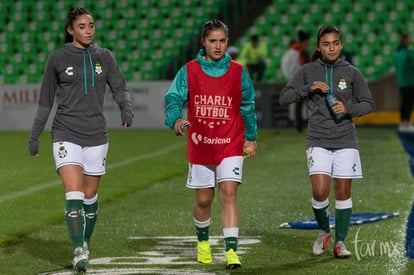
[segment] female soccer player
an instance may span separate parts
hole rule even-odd
[[[241,262],[236,252],[239,230],[237,200],[237,189],[242,180],[243,152],[253,157],[256,153],[256,145],[257,123],[254,108],[255,91],[251,81],[245,69],[238,63],[232,60],[226,52],[228,44],[228,28],[221,20],[214,19],[205,23],[201,30],[201,42],[203,47],[195,59],[189,62],[181,68],[165,96],[166,106],[165,112],[166,118],[165,123],[178,135],[183,135],[185,125],[189,124],[187,133],[188,137],[187,156],[189,163],[189,171],[187,183],[187,187],[195,190],[194,219],[198,241],[198,261],[207,264],[212,263],[212,256],[209,241],[209,228],[211,220],[211,207],[217,183],[220,201],[222,208],[222,225],[226,251],[225,255],[227,267],[231,269],[241,267]],[[188,101],[188,118],[183,120],[183,106]]]
[[[359,71],[347,62],[340,59],[342,47],[342,38],[341,33],[335,26],[323,26],[318,30],[316,50],[313,56],[313,62],[304,65],[294,77],[287,84],[282,91],[279,100],[281,104],[289,104],[303,99],[307,101],[309,119],[306,140],[306,150],[309,173],[312,186],[312,206],[315,217],[321,230],[313,246],[314,254],[319,255],[324,252],[331,234],[329,223],[329,196],[332,177],[334,182],[335,210],[335,236],[334,255],[338,258],[346,258],[352,256],[343,243],[347,235],[352,210],[351,185],[353,179],[362,178],[362,173],[356,129],[351,117],[361,116],[372,111],[374,107],[374,102],[369,88],[366,81]]]
[[[73,267],[76,271],[81,272],[87,270],[89,251],[88,244],[92,234],[98,213],[98,188],[101,176],[105,173],[105,163],[108,147],[108,137],[103,110],[104,96],[107,84],[111,87],[114,99],[120,107],[122,127],[127,127],[131,125],[133,117],[130,96],[127,90],[125,79],[118,66],[111,52],[93,43],[95,28],[93,17],[88,11],[82,8],[72,8],[67,15],[66,34],[66,45],[49,56],[41,86],[38,111],[34,121],[29,141],[30,154],[38,157],[39,149],[39,139],[47,121],[56,98],[57,108],[53,123],[52,130],[53,153],[56,165],[56,169],[62,180],[66,199],[65,212],[65,218],[74,251]]]

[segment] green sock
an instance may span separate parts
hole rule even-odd
[[[335,242],[340,241],[344,241],[347,235],[349,226],[350,224],[350,220],[352,212],[352,208],[347,208],[349,209],[336,209],[335,220]]]
[[[65,218],[69,234],[72,244],[73,248],[79,247],[79,246],[83,247],[84,237],[85,222],[85,218],[83,206],[83,200],[67,200],[65,208]]]
[[[90,205],[85,204],[83,205],[85,212],[85,222],[86,220],[85,227],[84,240],[88,243],[93,233],[95,224],[98,216],[98,211],[99,207],[98,205],[98,201],[96,201],[96,202]]]
[[[313,208],[314,215],[320,229],[326,231],[326,232],[330,232],[329,219],[329,205],[326,205],[328,206],[319,209]]]
[[[198,240],[199,241],[205,241],[209,240],[209,226],[202,228],[200,228],[196,226],[196,232]]]
[[[237,251],[238,238],[236,237],[226,237],[228,238],[224,238],[225,246],[225,251],[227,251],[231,249],[234,249],[232,250]]]

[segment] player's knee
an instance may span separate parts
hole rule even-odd
[[[312,196],[314,200],[319,201],[324,201],[328,199],[329,195],[329,193],[323,192],[313,192],[313,195]]]
[[[212,199],[208,198],[201,198],[196,201],[196,207],[203,209],[207,209],[207,208],[211,207],[212,201]]]

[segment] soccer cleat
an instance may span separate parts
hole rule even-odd
[[[199,241],[197,247],[197,261],[204,264],[208,264],[212,263],[212,257],[211,248],[209,242],[210,241]]]
[[[88,264],[88,255],[85,251],[83,247],[77,247],[74,251],[73,253],[75,257],[74,256],[73,262],[73,266],[75,271],[78,272],[86,272]]]
[[[323,230],[322,229],[319,233],[317,240],[314,242],[313,247],[313,253],[316,255],[320,255],[324,253],[326,249],[328,242],[332,235],[330,231],[329,233]]]
[[[226,265],[228,269],[238,269],[241,267],[241,263],[239,257],[233,249],[229,249],[225,254],[226,261]]]
[[[334,256],[337,258],[342,258],[340,259],[349,258],[351,257],[351,252],[347,250],[343,242],[344,241],[339,241],[335,244],[334,251]]]
[[[87,256],[88,258],[89,256],[89,247],[87,242],[85,240],[83,246],[84,251]]]

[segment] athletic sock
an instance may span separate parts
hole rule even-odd
[[[85,199],[83,205],[85,213],[85,228],[84,239],[89,245],[89,241],[93,233],[96,222],[98,215],[99,206],[97,198],[99,198],[98,197],[97,193],[95,196],[89,199]]]
[[[329,219],[329,198],[324,201],[316,201],[313,197],[311,201],[312,203],[312,207],[314,214],[315,218],[320,229],[326,231],[326,232],[330,232]]]
[[[239,228],[237,227],[231,227],[229,228],[223,228],[223,232],[225,247],[225,251],[232,249],[235,251],[237,251],[238,238]]]
[[[208,241],[209,239],[209,229],[211,222],[211,218],[205,221],[199,221],[194,218],[195,225],[197,237],[198,241]]]
[[[68,192],[65,194],[66,198],[65,213],[65,219],[72,244],[72,246],[75,250],[76,247],[83,247],[84,238],[85,222],[85,216],[83,206],[84,197],[84,193],[74,191],[76,192]]]
[[[344,241],[347,235],[349,226],[350,224],[350,220],[352,212],[352,199],[350,198],[346,200],[336,200],[336,204],[335,225],[335,242],[340,241]]]

